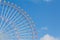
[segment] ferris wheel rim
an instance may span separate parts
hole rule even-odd
[[[2,3],[1,1],[0,4],[7,5],[14,8],[15,9],[24,16],[29,23],[30,25],[31,30],[32,28],[32,34],[34,35],[35,32],[34,31],[34,27],[33,29],[34,24],[29,16],[30,15],[25,14],[27,13],[22,10],[24,12],[22,13],[20,12],[21,10],[18,6],[18,9],[16,5],[5,2]],[[34,40],[34,36],[33,37],[33,40]]]

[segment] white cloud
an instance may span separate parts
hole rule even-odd
[[[48,28],[46,27],[42,27],[41,30],[46,30],[47,32]]]
[[[39,39],[42,40],[60,40],[59,38],[56,38],[50,35],[47,34],[45,35],[41,38]]]

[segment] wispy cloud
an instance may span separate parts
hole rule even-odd
[[[44,0],[42,1],[50,2],[53,0]]]
[[[36,4],[41,2],[41,0],[28,0]]]
[[[40,37],[40,40],[60,40],[59,38],[56,38],[48,34],[44,35],[41,39]]]
[[[41,3],[43,2],[41,1],[46,2],[51,2],[53,0],[28,0],[36,4]]]
[[[47,33],[49,29],[47,28],[49,27],[42,27],[37,31],[41,34],[39,35],[46,34]]]
[[[41,27],[41,30],[48,30],[48,28],[46,27]]]

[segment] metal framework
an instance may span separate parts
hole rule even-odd
[[[17,6],[12,3],[7,2],[9,3],[7,3],[5,0],[4,2],[0,2],[0,33],[1,37],[0,35],[0,40],[37,40],[37,34],[35,29],[34,24],[30,17],[29,18],[29,14],[28,16],[25,11],[24,12],[22,8],[21,10],[21,8]]]

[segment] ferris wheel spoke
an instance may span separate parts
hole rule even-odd
[[[4,29],[7,23],[5,22],[8,20],[4,20],[4,22],[1,29],[5,30]]]
[[[30,31],[31,30],[30,27],[25,26],[20,29],[18,28],[20,32],[28,31],[29,30]],[[27,28],[26,29],[26,27],[27,27]]]
[[[23,20],[25,21],[27,20],[24,20],[26,18],[22,17],[21,18],[17,21],[15,22],[18,23],[18,25],[19,25],[18,21],[20,22],[20,24],[24,22],[22,22]]]
[[[4,16],[2,17],[5,21],[5,15],[5,14],[7,10],[8,5],[6,8],[3,9],[5,9],[4,12],[5,13],[2,13]],[[7,23],[2,23],[2,25],[4,25]],[[2,29],[3,29],[4,26],[2,26],[1,30]]]
[[[17,11],[15,11],[13,15],[13,12],[10,18],[9,16],[9,20],[11,20],[11,21],[15,18],[13,17],[17,17],[16,16]]]
[[[10,19],[12,22],[16,22],[14,21],[18,22],[15,20],[18,20],[19,18],[21,20],[25,19],[24,18],[23,16],[23,18],[22,17],[22,14],[21,16],[10,17],[12,18]],[[18,17],[18,18],[17,18],[17,17]],[[22,18],[21,19],[20,18]]]
[[[9,29],[11,28],[9,28],[5,29],[9,32],[6,33],[10,33],[15,31],[14,28]]]
[[[16,15],[17,11],[16,12],[13,8],[12,10],[8,17],[6,18],[12,21]]]
[[[0,26],[1,24],[0,30],[2,30],[4,22],[4,18],[2,17],[1,16],[1,21]]]
[[[10,37],[15,37],[15,34],[6,32],[6,33],[9,37],[12,36]]]
[[[24,36],[19,38],[23,39],[32,39],[32,36],[28,37]]]
[[[4,23],[3,27],[7,25],[6,24],[8,21],[8,19],[7,19],[5,25]],[[8,5],[6,8],[5,14],[7,10]],[[13,11],[13,10],[12,9],[12,11]]]
[[[33,31],[22,31],[24,32],[20,32],[20,35],[24,33],[24,34],[29,33],[29,34]]]
[[[4,29],[13,22],[11,19],[11,21],[9,20],[6,22],[9,24],[5,25],[6,27],[4,27]]]
[[[20,35],[20,38],[26,39],[30,39],[33,38],[32,35],[28,34],[31,36],[24,35],[26,36],[22,35]]]
[[[22,15],[18,16],[20,17],[16,17],[16,20],[13,21],[16,22],[20,20],[21,17],[22,19]]]
[[[4,5],[2,5],[2,7],[1,18],[3,15],[4,9]]]
[[[8,6],[8,7],[5,17],[7,18],[9,16],[11,9],[12,8]]]
[[[13,23],[14,22],[16,21],[16,23],[18,19],[22,18],[23,19],[22,15],[14,17]],[[18,13],[18,15],[19,15],[19,14]]]
[[[13,23],[19,25],[26,23],[27,21],[27,19],[26,21],[24,17],[20,19],[19,22],[17,21]]]
[[[27,30],[28,29],[31,27],[29,26],[24,26],[20,27],[16,27],[20,30],[19,31],[22,31],[26,29]],[[20,28],[21,28],[22,29],[20,29]],[[27,27],[27,28],[26,28],[26,27]]]
[[[25,28],[26,26],[22,27],[21,30],[19,27],[16,29],[19,29],[18,31],[22,32],[20,31],[24,32],[23,31],[27,29]]]
[[[5,16],[8,6],[5,6],[4,10],[5,9],[3,14],[4,22],[6,20],[7,21],[5,17]],[[6,23],[3,23],[4,26]],[[2,27],[3,27],[3,26],[2,25]]]
[[[30,25],[28,24],[30,23],[25,23],[27,24],[22,24],[18,26],[23,27]]]
[[[3,16],[4,9],[4,5],[2,5],[2,10],[0,18],[1,18],[1,23],[0,24],[2,28],[3,19],[2,15]]]
[[[25,19],[23,22],[21,19],[20,23],[16,23],[16,24],[21,26],[23,24],[24,26],[24,23],[28,24]]]
[[[29,34],[33,31],[28,31],[24,30],[23,32],[23,30],[18,33],[22,34],[29,33]]]
[[[5,8],[3,16],[4,15],[5,18],[8,8],[9,7],[5,5]]]
[[[28,28],[23,27],[23,28],[20,29],[21,28],[17,28],[19,29],[18,31],[22,32],[26,32],[27,30],[31,31],[31,30],[28,26]]]
[[[4,22],[1,28],[1,29],[5,29],[3,28],[5,27],[7,23]]]
[[[14,12],[14,10],[13,7],[8,17],[7,16],[8,20],[12,15]]]
[[[16,25],[14,26],[18,28],[21,27],[19,28],[23,27],[23,28],[27,26],[29,24],[27,23],[25,24]]]
[[[18,26],[16,27],[20,26],[25,22],[27,21],[25,20],[18,23],[20,23],[20,24],[13,22],[13,24],[12,25]],[[28,24],[28,23],[27,22],[27,24]],[[17,24],[18,25],[16,25],[16,24]]]
[[[31,39],[33,37],[31,36],[22,36],[19,38],[27,39]]]
[[[12,17],[13,15],[10,14],[10,16],[7,18],[8,20],[7,23],[13,22],[12,21],[14,18]],[[11,18],[10,17],[11,16]],[[13,11],[13,10],[12,10]],[[16,13],[16,12],[15,13]],[[12,19],[11,18],[12,18]]]
[[[30,30],[30,26],[23,26],[21,27],[16,27],[20,30],[19,31],[23,31],[22,32],[28,29]],[[26,27],[27,27],[27,28],[26,29]],[[22,29],[20,29],[20,28],[21,28]]]

